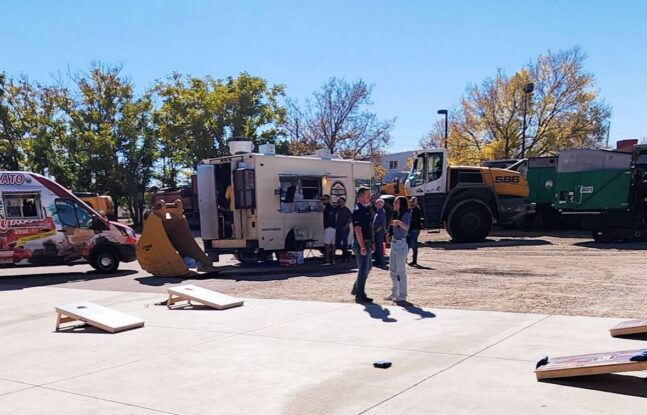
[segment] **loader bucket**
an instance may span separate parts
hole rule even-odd
[[[144,221],[143,233],[139,239],[136,252],[138,261],[144,270],[156,276],[164,277],[196,275],[193,271],[189,270],[183,260],[184,257],[190,257],[202,265],[201,269],[213,270],[211,261],[196,243],[194,238],[183,215],[182,202],[178,199],[172,204],[167,204],[162,200],[157,203],[152,211],[147,214]]]

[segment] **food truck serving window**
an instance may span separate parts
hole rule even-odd
[[[8,193],[3,194],[6,217],[8,219],[36,219],[41,218],[41,214],[40,193],[18,193],[14,194]]]
[[[312,176],[286,176],[280,176],[281,209],[284,213],[321,211],[322,182],[322,177]]]

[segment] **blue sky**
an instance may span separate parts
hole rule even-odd
[[[377,1],[135,1],[3,1],[0,5],[0,70],[14,76],[25,74],[31,79],[49,83],[55,73],[87,69],[92,61],[124,64],[124,71],[141,90],[174,71],[200,76],[209,75],[220,78],[246,71],[287,86],[287,95],[303,100],[332,75],[350,80],[360,78],[375,85],[372,109],[382,118],[397,117],[392,152],[412,149],[437,120],[436,109],[456,106],[468,83],[478,83],[501,68],[510,75],[539,54],[579,46],[587,53],[586,69],[595,75],[602,98],[613,107],[610,140],[647,137],[647,74],[647,2],[637,1]]]

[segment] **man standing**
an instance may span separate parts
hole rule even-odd
[[[356,256],[358,271],[357,279],[350,294],[355,295],[355,302],[362,303],[374,301],[366,295],[365,286],[367,278],[371,268],[372,255],[371,254],[372,230],[372,216],[369,209],[370,201],[370,189],[362,186],[357,193],[357,203],[352,214],[352,218],[354,234],[353,250]]]
[[[420,232],[423,226],[422,223],[422,210],[419,205],[417,197],[412,197],[410,201],[411,201],[411,222],[407,236],[407,243],[409,248],[413,251],[413,255],[412,260],[409,264],[411,266],[417,266],[418,248],[418,240]]]
[[[338,199],[336,222],[336,233],[335,246],[341,249],[342,253],[342,261],[346,263],[349,259],[348,244],[348,239],[350,231],[350,224],[352,221],[352,213],[349,208],[345,204],[346,200],[342,195]]]
[[[335,249],[336,225],[336,208],[331,203],[330,195],[323,195],[324,210],[323,215],[324,239],[324,254],[325,256],[323,264],[326,265],[330,265],[335,263]]]
[[[386,213],[384,207],[384,199],[377,199],[375,203],[376,212],[373,219],[373,228],[375,244],[375,260],[374,265],[383,269],[386,265],[384,250],[384,243],[385,239],[387,222],[386,219]]]

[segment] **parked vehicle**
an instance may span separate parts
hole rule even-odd
[[[502,225],[514,223],[535,210],[534,206],[529,200],[529,187],[526,178],[520,173],[512,170],[484,167],[462,166],[448,166],[446,149],[417,150],[409,176],[405,184],[407,195],[419,197],[424,214],[425,227],[429,229],[445,227],[455,242],[476,242],[484,240],[488,235],[494,222]]]
[[[0,267],[90,264],[94,268],[103,272],[113,272],[117,270],[120,262],[129,262],[135,260],[135,245],[137,241],[134,231],[125,225],[109,221],[69,191],[46,177],[31,172],[0,171]]]
[[[327,152],[319,152],[317,157],[287,156],[274,155],[273,145],[261,146],[260,153],[252,153],[251,142],[232,141],[231,156],[204,160],[198,167],[198,189],[200,210],[201,233],[206,253],[216,261],[221,253],[234,253],[240,261],[267,257],[273,253],[311,248],[323,248],[322,195],[329,194],[334,204],[340,196],[344,196],[348,207],[354,206],[356,189],[361,186],[374,187],[373,166],[370,162],[334,159]]]
[[[197,185],[197,175],[191,175],[191,184],[189,185],[173,188],[164,188],[158,189],[151,193],[149,203],[149,208],[152,209],[163,199],[166,203],[172,203],[179,199],[182,203],[184,211],[184,215],[188,224],[191,229],[200,229],[200,221]]]
[[[116,220],[114,213],[114,204],[110,195],[99,195],[98,193],[88,192],[74,192],[75,196],[79,197],[80,199],[106,219],[112,220]]]
[[[564,215],[572,215],[581,218],[583,227],[591,229],[594,240],[601,242],[640,240],[647,240],[647,145],[636,145],[624,151],[583,149],[560,151],[555,182],[553,207]]]

